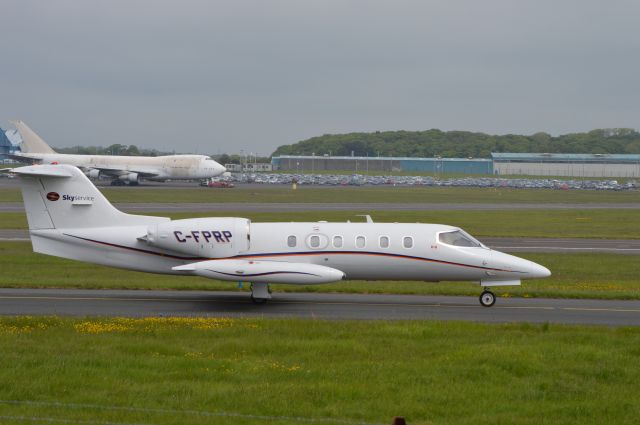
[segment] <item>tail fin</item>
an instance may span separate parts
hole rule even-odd
[[[12,122],[16,127],[22,139],[21,151],[25,153],[40,153],[44,154],[49,153],[56,153],[50,146],[23,122],[18,120],[19,121]]]
[[[15,168],[13,172],[23,177],[21,183],[22,193],[29,226],[30,230],[69,228],[107,227],[116,226],[145,225],[169,220],[169,218],[134,215],[123,213],[114,207],[78,168],[68,165],[38,165]]]

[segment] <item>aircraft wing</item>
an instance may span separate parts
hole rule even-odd
[[[6,153],[7,154],[2,154],[3,157],[9,158],[20,162],[31,163],[38,163],[41,161],[40,160],[36,158],[28,157],[18,154],[14,154]]]
[[[134,173],[138,174],[141,178],[150,178],[157,177],[159,173],[155,173],[147,171],[141,171],[133,169],[123,169],[103,167],[92,166],[90,167],[82,167],[84,171],[97,170],[102,174],[117,177],[123,175]]]
[[[346,277],[342,271],[329,267],[315,264],[278,261],[239,259],[241,260],[227,259],[198,262],[171,268],[174,270],[218,280],[233,281],[241,281],[257,283],[317,284],[322,283],[329,283],[339,281]]]

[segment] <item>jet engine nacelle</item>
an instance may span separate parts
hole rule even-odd
[[[100,175],[100,170],[96,169],[92,169],[85,173],[90,179],[98,179]]]
[[[129,173],[127,174],[118,176],[119,180],[132,183],[137,183],[139,178],[138,173]]]
[[[146,236],[142,239],[152,246],[202,258],[222,258],[232,256],[247,251],[250,246],[250,220],[242,218],[195,218],[191,219],[176,220],[148,226]]]

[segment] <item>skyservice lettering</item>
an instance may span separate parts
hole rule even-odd
[[[64,200],[71,201],[81,201],[79,200],[94,201],[96,197],[91,196],[79,195],[66,195],[66,194],[62,196],[63,201]]]
[[[191,231],[190,233],[186,234],[181,231],[174,231],[174,235],[177,241],[181,243],[186,243],[190,239],[200,243],[200,239],[202,239],[208,243],[212,240],[217,243],[227,243],[231,242],[232,234],[230,231],[206,231]]]

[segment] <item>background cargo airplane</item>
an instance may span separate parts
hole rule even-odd
[[[167,218],[126,214],[114,208],[78,168],[67,165],[42,165],[17,168],[12,171],[22,177],[21,186],[34,252],[126,269],[165,274],[194,275],[225,281],[243,281],[252,283],[252,300],[262,303],[270,298],[268,283],[279,283],[304,285],[335,282],[344,279],[445,281],[478,281],[485,289],[480,298],[481,305],[492,306],[496,297],[487,288],[493,286],[520,285],[521,279],[542,278],[551,275],[548,269],[530,261],[489,249],[459,228],[445,225],[428,224],[374,223],[369,218],[363,223],[302,222],[298,223],[253,223],[244,218],[201,218],[174,220]]]
[[[214,177],[222,174],[226,171],[225,167],[207,156],[199,155],[174,155],[153,157],[137,156],[88,155],[58,154],[22,121],[13,122],[22,137],[21,153],[12,154],[8,156],[19,161],[25,162],[47,164],[56,163],[73,165],[79,167],[88,177],[97,178],[101,176],[112,178],[111,185],[136,184],[142,179],[160,181],[169,180],[180,180],[203,179]]]

